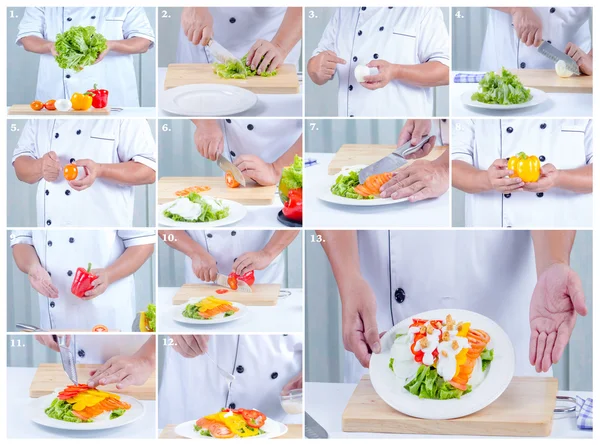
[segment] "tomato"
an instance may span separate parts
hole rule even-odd
[[[230,287],[232,290],[236,290],[238,288],[237,281],[238,277],[236,276],[238,275],[233,272],[228,276],[227,282]]]
[[[235,188],[239,187],[240,183],[236,181],[231,171],[228,171],[225,177],[226,185],[231,188]]]
[[[243,417],[247,424],[249,426],[253,428],[261,428],[265,424],[266,418],[264,414],[259,411],[255,410],[241,410],[242,412],[240,413]]]
[[[97,325],[92,328],[92,332],[108,332],[108,328],[106,326],[102,325]]]
[[[67,164],[63,169],[63,174],[64,178],[68,181],[71,181],[76,179],[78,175],[78,169],[76,165],[74,164]]]
[[[51,111],[55,111],[56,109],[56,108],[55,104],[56,100],[48,100],[44,105],[47,110]]]
[[[233,438],[235,435],[227,426],[218,422],[213,422],[208,426],[208,430],[214,438],[222,439]]]
[[[228,290],[226,289],[217,289],[216,292],[218,294],[224,294],[228,292]]]
[[[44,107],[44,103],[42,103],[42,102],[37,100],[30,103],[30,107],[35,111],[39,111],[43,109]]]

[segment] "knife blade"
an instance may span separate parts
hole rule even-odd
[[[239,168],[234,165],[234,164],[224,157],[220,155],[216,162],[220,169],[226,173],[230,171],[233,175],[234,179],[244,187],[246,186],[246,182],[245,178]]]
[[[217,279],[213,282],[216,284],[220,286],[225,287],[228,289],[232,289],[231,288],[228,282],[228,278],[226,275],[222,274],[217,274]],[[248,293],[252,293],[253,292],[250,286],[246,283],[240,280],[238,280],[238,287],[236,291]]]
[[[394,171],[403,166],[408,162],[404,157],[417,151],[424,145],[426,144],[433,135],[428,135],[421,140],[417,145],[412,146],[410,140],[395,150],[395,151],[372,164],[362,169],[359,173],[359,178],[360,184],[363,184],[368,177],[377,174]]]
[[[326,430],[317,422],[305,411],[305,437],[309,439],[324,439],[328,438],[328,434]]]
[[[225,63],[230,60],[242,63],[238,58],[237,58],[219,43],[213,39],[211,39],[207,46],[215,59],[222,63]]]
[[[25,332],[45,332],[44,330],[36,326],[27,324],[25,323],[16,323],[16,327],[21,330]]]
[[[577,75],[581,74],[578,66],[576,62],[569,56],[558,49],[554,47],[549,43],[547,41],[543,41],[541,45],[537,49],[538,52],[547,58],[555,62],[555,63],[562,59],[566,64],[566,68],[570,71]]]
[[[59,347],[60,354],[63,367],[67,375],[72,382],[76,385],[78,384],[77,372],[76,365],[73,353],[70,347],[67,343],[68,336],[62,336],[52,335],[53,340],[56,342]]]

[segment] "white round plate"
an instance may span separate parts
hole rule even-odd
[[[288,429],[286,425],[271,419],[267,418],[263,427],[261,429],[266,433],[261,435],[244,438],[242,438],[243,440],[252,439],[269,439],[281,436],[287,433]],[[212,437],[202,435],[195,431],[194,426],[197,420],[191,420],[177,425],[175,429],[175,433],[180,436],[193,439],[200,439],[219,440]]]
[[[372,354],[370,364],[370,378],[376,393],[391,407],[409,416],[426,419],[449,419],[461,417],[474,413],[486,407],[498,398],[508,386],[514,374],[515,358],[513,346],[508,336],[501,327],[487,317],[470,311],[454,309],[438,309],[417,314],[402,321],[389,330],[381,339],[382,352],[378,354]],[[494,358],[487,370],[483,381],[469,393],[458,399],[443,400],[421,399],[404,389],[404,383],[389,369],[390,349],[397,333],[405,333],[414,318],[429,319],[445,319],[449,313],[456,321],[471,322],[472,327],[476,329],[482,329],[490,335],[490,342],[487,347],[494,350]]]
[[[175,221],[166,217],[163,213],[166,208],[174,202],[172,201],[158,206],[158,216],[157,220],[158,224],[162,226],[186,228],[187,229],[197,229],[207,227],[215,227],[231,225],[243,219],[247,213],[246,207],[241,204],[234,201],[224,199],[220,199],[224,205],[228,206],[230,210],[229,215],[224,219],[208,222],[191,222]]]
[[[189,85],[181,86],[162,91],[160,98],[160,107],[164,110],[173,114],[196,117],[205,116],[213,117],[216,116],[227,116],[243,112],[251,108],[257,103],[258,99],[256,94],[246,89],[231,85],[219,84],[193,84]]]
[[[182,313],[187,305],[193,303],[200,301],[203,298],[190,299],[186,304],[177,305],[172,308],[172,315],[174,321],[187,324],[205,325],[225,323],[237,320],[248,314],[248,307],[238,302],[232,302],[232,306],[238,307],[239,311],[228,317],[218,318],[210,320],[203,320],[188,318],[183,316]]]
[[[527,102],[519,104],[506,105],[492,104],[488,104],[472,100],[471,97],[473,93],[477,91],[477,85],[473,90],[464,92],[461,96],[461,100],[463,104],[470,107],[492,110],[505,110],[507,111],[532,107],[540,104],[544,102],[548,99],[548,95],[544,91],[533,88],[529,88],[533,97]]]
[[[127,425],[140,419],[144,414],[144,406],[136,399],[130,396],[124,395],[120,395],[122,401],[127,402],[132,407],[120,417],[110,421],[110,412],[103,414],[90,423],[74,423],[55,419],[48,417],[45,413],[45,409],[48,408],[57,395],[57,392],[32,400],[27,406],[26,412],[25,416],[30,418],[33,422],[44,426],[58,429],[78,431],[87,431],[109,429]]]

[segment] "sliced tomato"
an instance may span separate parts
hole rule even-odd
[[[218,294],[224,294],[228,292],[228,290],[226,289],[217,289],[216,292]]]
[[[233,438],[235,435],[227,426],[219,422],[216,421],[208,425],[208,429],[211,434],[214,438],[222,439]]]
[[[227,171],[225,178],[226,183],[227,187],[234,188],[235,188],[239,187],[240,183],[236,181],[231,171]]]
[[[265,424],[266,418],[264,414],[259,411],[255,410],[241,410],[242,412],[240,413],[246,422],[249,427],[256,428],[261,428]]]
[[[92,328],[92,332],[107,332],[110,330],[104,325],[98,324],[100,325],[97,325]]]

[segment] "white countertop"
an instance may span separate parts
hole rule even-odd
[[[103,430],[91,431],[72,431],[43,427],[31,421],[22,414],[27,404],[34,399],[29,397],[29,387],[37,369],[24,367],[7,367],[7,379],[10,383],[7,387],[7,392],[5,400],[10,400],[6,421],[7,429],[7,435],[8,439],[23,438],[35,438],[39,439],[52,438],[83,438],[87,439],[104,438],[155,438],[156,426],[156,401],[140,401],[145,409],[144,416],[135,422],[121,427]]]
[[[234,115],[240,117],[246,116],[251,117],[302,117],[303,104],[302,100],[304,88],[301,75],[299,75],[300,87],[299,93],[295,94],[258,94],[258,101],[256,105],[245,112]],[[163,88],[167,70],[166,67],[158,67],[159,102],[158,117],[173,117],[177,116],[160,109],[160,95]]]
[[[450,218],[449,191],[440,197],[415,203],[406,202],[400,202],[384,206],[370,207],[356,207],[332,204],[317,198],[327,190],[319,189],[327,175],[328,165],[335,154],[329,153],[320,153],[306,152],[305,161],[309,159],[316,159],[317,163],[305,168],[303,185],[304,189],[303,212],[303,227],[308,228],[354,228],[358,229],[414,227],[450,227]]]
[[[247,306],[248,314],[242,318],[231,322],[208,325],[198,325],[178,323],[172,319],[171,311],[173,306],[171,302],[180,287],[159,287],[157,295],[157,331],[162,333],[185,332],[196,332],[200,330],[204,332],[217,332],[221,333],[228,332],[234,333],[271,332],[284,332],[288,333],[303,332],[304,327],[303,306],[304,299],[302,289],[288,289],[292,294],[280,299],[275,306]],[[226,298],[227,294],[222,297]]]
[[[593,113],[593,103],[592,94],[570,93],[548,93],[549,100],[544,103],[537,106],[530,107],[509,112],[504,112],[496,110],[489,110],[477,109],[463,105],[460,97],[465,91],[474,90],[476,83],[454,83],[454,78],[457,73],[482,73],[484,72],[466,71],[453,71],[451,75],[450,95],[451,115],[453,118],[470,117],[501,116],[499,117],[518,116],[551,117],[590,117]]]
[[[445,436],[423,435],[380,434],[364,433],[347,433],[342,431],[342,414],[356,387],[354,384],[334,383],[325,383],[307,382],[305,386],[305,406],[306,412],[318,422],[328,433],[330,438],[350,438],[354,439],[365,438],[383,438],[387,439],[412,437],[410,438],[462,438],[473,438],[477,436]],[[575,413],[555,415],[551,437],[556,438],[592,438],[592,430],[581,430],[576,427]],[[580,391],[559,391],[558,395],[573,396],[578,395],[584,398],[593,397],[592,392]]]
[[[39,116],[35,115],[7,115],[8,119],[18,118],[20,119],[25,118],[29,119],[34,118],[65,119],[78,119],[82,118],[107,119],[144,118],[151,119],[155,119],[157,114],[157,109],[154,107],[121,107],[122,111],[111,111],[109,115],[83,115],[79,114],[67,115],[53,115],[50,113],[40,113]],[[8,110],[10,107],[7,107],[7,112]]]

